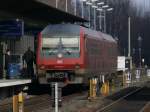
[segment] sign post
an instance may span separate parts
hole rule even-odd
[[[128,87],[131,83],[131,72],[129,71],[127,71],[126,76],[126,83]]]
[[[137,81],[139,81],[141,72],[138,68],[136,71],[136,77]]]
[[[56,81],[55,86],[55,112],[58,112],[58,83]]]

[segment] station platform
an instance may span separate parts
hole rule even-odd
[[[6,98],[11,97],[15,94],[17,94],[21,91],[22,91],[25,86],[31,83],[31,79],[6,79],[8,80],[4,79],[0,79],[0,100],[2,100]]]
[[[13,112],[20,112],[19,109],[19,107],[22,112],[23,108],[23,92],[22,92],[25,86],[31,83],[31,79],[11,79],[5,80],[7,79],[1,79],[0,82],[0,104],[4,99],[9,98],[13,97],[12,98],[12,100],[13,104],[12,102],[13,106],[12,104],[13,110],[12,108]],[[18,106],[19,104],[20,101],[20,107]]]
[[[150,81],[150,77],[148,77],[145,75],[138,80],[135,79],[131,81],[131,83],[124,86],[117,83],[113,88],[111,84],[109,90],[110,88],[109,94],[105,96],[105,95],[100,94],[99,96],[92,100],[87,99],[88,93],[89,92],[82,92],[80,95],[79,93],[77,94],[76,95],[63,97],[63,107],[59,108],[61,110],[59,111],[69,112],[73,111],[88,112],[96,112],[97,109],[105,106],[111,102],[111,100],[110,95],[112,98],[114,94],[126,94],[123,92],[128,91],[132,90],[129,88],[140,87],[146,84],[145,83],[145,82]],[[49,95],[45,95],[33,97],[30,97],[26,95],[24,97],[24,110],[28,112],[32,111],[39,112],[45,112],[54,111],[54,107],[53,109],[50,105],[51,103],[52,105],[51,98]],[[146,108],[145,106],[145,111],[143,112],[149,112],[148,108],[149,108],[149,106],[148,104]],[[0,112],[3,111],[0,107]],[[17,111],[12,111],[15,112],[19,112]],[[27,105],[30,104],[29,106]],[[36,105],[35,103],[36,101]],[[146,111],[147,109],[148,111]],[[71,106],[68,106],[69,105]]]
[[[27,84],[31,83],[31,80],[29,79],[24,80],[18,79],[12,79],[8,80],[2,79],[0,81],[0,88],[5,87],[9,87],[14,86]]]

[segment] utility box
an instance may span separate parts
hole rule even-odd
[[[147,76],[150,77],[150,69],[147,69]]]
[[[125,66],[126,57],[124,56],[118,56],[117,59],[117,71],[125,71],[126,67]]]
[[[8,77],[11,79],[19,78],[20,74],[20,65],[16,63],[11,63],[10,65],[9,63],[8,72]]]
[[[20,78],[21,72],[20,73],[22,66],[22,55],[12,54],[11,56],[10,54],[11,60],[10,64],[9,62],[8,71],[8,78],[13,79]]]

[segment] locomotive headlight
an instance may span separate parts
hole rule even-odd
[[[75,66],[76,69],[79,69],[80,67],[79,63],[78,65],[77,63]]]
[[[41,64],[40,69],[45,69],[45,67],[46,66],[42,65]]]
[[[57,56],[58,58],[62,58],[64,56],[62,55],[64,54],[61,53],[57,54]]]

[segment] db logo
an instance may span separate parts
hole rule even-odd
[[[62,64],[63,62],[63,60],[57,60],[57,64]]]

